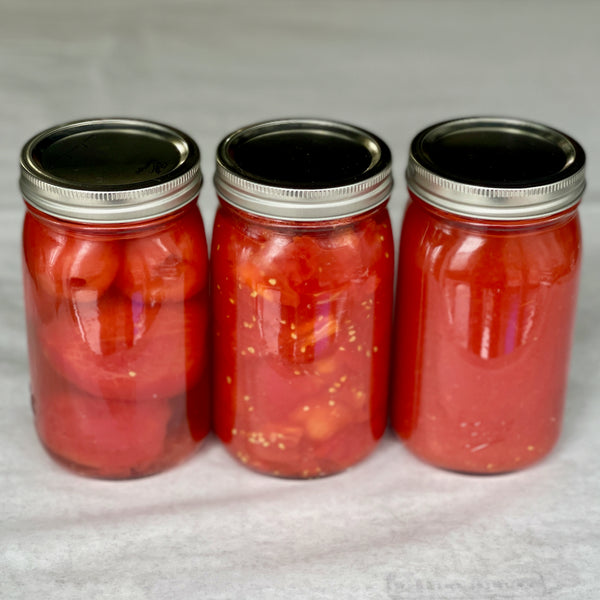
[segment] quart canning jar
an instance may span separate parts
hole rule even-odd
[[[523,468],[546,456],[557,440],[561,425],[576,304],[581,254],[581,236],[577,210],[585,185],[584,171],[585,155],[580,145],[569,136],[541,124],[502,118],[467,118],[437,124],[422,131],[413,140],[406,174],[410,198],[406,209],[401,236],[398,286],[395,370],[393,400],[393,427],[411,452],[434,466],[469,473],[498,473]]]
[[[335,122],[312,120],[284,120],[261,123],[236,131],[223,140],[217,151],[216,186],[220,202],[212,238],[212,282],[215,368],[214,429],[231,454],[252,470],[283,477],[310,478],[336,473],[358,462],[372,451],[384,431],[386,422],[394,250],[387,204],[392,186],[390,150],[382,140],[359,128]]]
[[[160,124],[130,119],[102,119],[70,123],[44,131],[25,144],[21,158],[21,189],[27,207],[23,232],[23,272],[33,411],[38,434],[47,451],[62,464],[79,473],[99,478],[118,479],[140,477],[166,469],[191,454],[209,429],[209,386],[207,362],[208,260],[205,233],[197,202],[201,181],[199,148],[187,134]]]

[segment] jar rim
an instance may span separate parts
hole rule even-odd
[[[25,201],[46,214],[70,221],[86,223],[121,223],[141,221],[166,215],[194,200],[198,195],[202,182],[199,148],[192,138],[180,130],[157,122],[128,118],[98,118],[68,122],[45,130],[32,137],[22,148],[20,187]]]
[[[408,189],[425,201],[441,209],[459,215],[494,220],[511,220],[528,219],[553,215],[578,204],[585,188],[585,152],[578,142],[566,134],[538,122],[502,117],[468,117],[440,122],[421,131],[412,141],[406,172],[406,178]]]
[[[303,118],[288,118],[261,122],[238,129],[227,136],[220,142],[216,156],[215,186],[220,197],[226,202],[248,213],[285,220],[302,221],[331,220],[363,213],[386,201],[389,197],[393,183],[391,169],[391,152],[387,144],[376,135],[358,127],[337,121]]]

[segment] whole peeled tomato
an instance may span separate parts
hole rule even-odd
[[[170,302],[188,299],[205,287],[207,281],[208,255],[202,220],[197,207],[182,220],[178,220],[159,230],[148,231],[145,236],[127,240],[124,247],[124,260],[117,277],[117,284],[124,293],[131,297],[141,295],[145,302]]]
[[[60,460],[90,475],[108,478],[124,478],[147,475],[160,468],[160,461],[164,452],[166,430],[171,414],[167,400],[158,400],[134,403],[95,397],[71,388],[45,394],[43,400],[36,402],[36,426],[41,439],[50,453]]]
[[[56,228],[49,222],[43,221],[28,213],[24,225],[23,237],[25,265],[35,285],[47,294],[63,298],[72,298],[79,302],[86,302],[95,300],[106,291],[115,278],[120,262],[120,247],[118,242],[98,234],[82,234]]]
[[[132,401],[143,400],[147,398],[167,398],[180,394],[191,387],[198,381],[205,366],[207,314],[206,298],[198,297],[186,302],[160,304],[151,306],[114,292],[106,292],[97,303],[61,303],[54,320],[41,328],[41,342],[46,356],[57,371],[81,389],[95,396]]]

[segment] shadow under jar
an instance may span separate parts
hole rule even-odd
[[[501,473],[523,468],[545,457],[557,441],[561,425],[576,304],[581,256],[581,236],[577,210],[585,185],[585,155],[579,144],[565,134],[540,124],[503,118],[468,118],[437,124],[419,133],[412,142],[406,175],[410,195],[401,232],[395,340],[395,371],[392,410],[392,426],[412,453],[434,466],[469,473]]]
[[[372,451],[386,426],[390,333],[393,289],[393,241],[387,205],[392,185],[390,151],[383,141],[368,132],[346,124],[315,120],[282,120],[257,124],[235,132],[223,140],[217,151],[216,186],[220,202],[214,226],[211,252],[214,325],[214,429],[230,453],[247,467],[266,474],[294,478],[312,478],[336,473],[360,461]]]
[[[66,124],[40,133],[24,146],[21,159],[21,188],[27,209],[23,229],[23,275],[33,407],[37,432],[46,449],[56,460],[80,474],[107,479],[135,478],[162,471],[189,456],[209,430],[209,371],[207,367],[208,256],[204,226],[197,202],[201,181],[198,145],[184,133],[160,124],[129,119],[100,119]]]

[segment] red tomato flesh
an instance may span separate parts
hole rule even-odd
[[[95,304],[60,304],[54,320],[40,329],[40,340],[46,356],[55,369],[75,385],[90,394],[113,399],[133,401],[149,398],[167,398],[182,393],[197,382],[205,365],[204,340],[207,322],[205,301],[197,297],[184,303],[170,303],[153,306],[143,305],[116,293],[107,293]]]
[[[121,258],[119,242],[101,237],[67,232],[33,217],[28,214],[25,220],[23,235],[26,265],[37,287],[46,293],[61,298],[72,298],[79,302],[87,302],[94,301],[106,291],[115,278]]]
[[[499,473],[519,469],[536,462],[552,449],[560,433],[581,256],[579,222],[574,212],[518,228],[514,225],[486,227],[452,223],[447,216],[437,214],[415,198],[407,207],[402,234],[398,284],[395,377],[392,425],[409,449],[426,462],[452,470],[473,473]]]
[[[94,397],[72,390],[58,395],[47,395],[43,402],[36,404],[38,432],[47,449],[60,460],[74,465],[77,469],[88,470],[93,474],[113,478],[127,478],[148,473],[154,463],[159,460],[164,450],[166,428],[170,415],[168,403],[164,400],[145,403],[132,403]]]
[[[200,214],[197,208],[180,220],[167,227],[145,232],[144,235],[126,240],[123,246],[123,260],[116,282],[123,292],[132,298],[141,297],[146,303],[159,302],[172,302],[187,299],[198,293],[206,285],[208,257],[203,224]]]
[[[81,473],[104,478],[140,477],[164,470],[190,455],[209,429],[210,372],[207,363],[207,254],[200,214],[196,205],[189,205],[177,213],[152,222],[127,227],[72,225],[41,216],[33,209],[25,216],[23,273],[32,392],[36,426],[46,448],[60,462]]]
[[[353,465],[372,451],[385,428],[393,267],[393,244],[387,211],[382,209],[332,228],[278,228],[257,220],[242,218],[222,207],[216,217],[212,251],[215,365],[215,430],[233,456],[256,471],[286,477],[315,477],[335,473]]]

